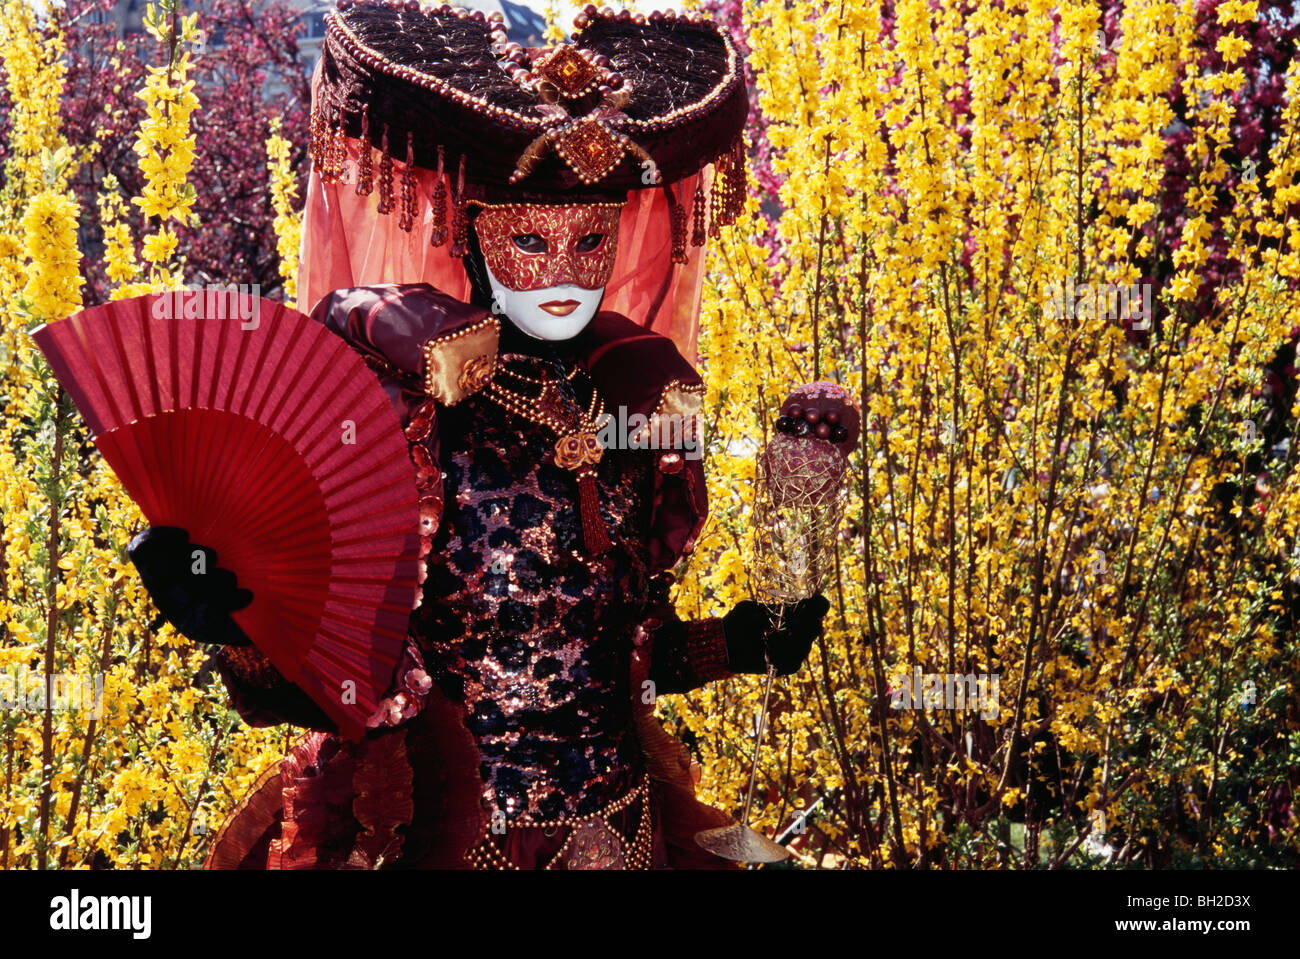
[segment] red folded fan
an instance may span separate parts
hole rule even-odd
[[[152,525],[184,527],[193,542],[216,550],[219,565],[233,571],[255,599],[233,618],[283,675],[301,687],[350,737],[359,737],[393,678],[417,594],[419,537],[415,473],[396,413],[375,375],[343,340],[295,309],[232,291],[151,294],[98,306],[37,330],[32,336],[89,425],[101,453]]]

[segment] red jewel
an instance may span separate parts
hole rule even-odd
[[[419,667],[414,667],[407,671],[405,678],[406,684],[419,693],[426,693],[432,685],[432,681],[425,670]]]
[[[681,454],[674,452],[662,453],[659,459],[659,469],[666,474],[672,475],[681,471],[684,465],[684,462]]]

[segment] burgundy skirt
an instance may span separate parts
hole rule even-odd
[[[204,866],[212,869],[551,868],[731,868],[736,865],[705,852],[692,841],[696,831],[730,823],[727,816],[695,800],[687,755],[669,750],[666,743],[681,747],[657,726],[656,749],[643,750],[649,772],[630,800],[597,815],[547,827],[509,826],[495,835],[482,805],[478,750],[461,720],[459,709],[435,696],[410,724],[353,742],[321,732],[306,734],[279,764],[263,774],[215,836]]]

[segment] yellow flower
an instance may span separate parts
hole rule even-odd
[[[280,122],[278,118],[272,122],[272,134],[266,142],[273,206],[276,215],[273,224],[277,237],[277,250],[279,257],[279,270],[284,283],[285,299],[291,305],[295,302],[301,227],[301,215],[294,210],[297,194],[297,185],[290,159],[290,143],[279,134]]]
[[[81,255],[76,244],[78,206],[71,196],[44,190],[32,198],[28,204],[22,220],[25,247],[30,263],[25,291],[32,313],[47,321],[60,319],[76,311],[81,306],[80,291],[82,281],[79,271]]]
[[[177,245],[177,237],[167,228],[163,228],[157,233],[146,237],[143,244],[143,255],[145,260],[155,264],[164,262],[170,258]]]

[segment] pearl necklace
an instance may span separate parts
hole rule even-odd
[[[513,360],[528,360],[528,356],[524,354],[503,354],[497,367],[510,376],[521,382],[544,386],[550,379],[545,372],[538,376],[531,376],[517,370],[510,368],[508,364]],[[579,367],[574,364],[563,377],[564,382],[573,382],[579,371]]]

